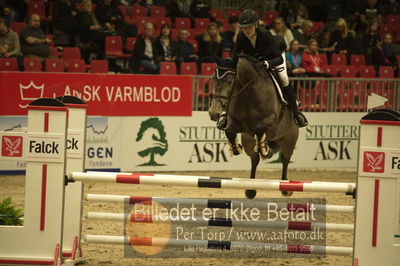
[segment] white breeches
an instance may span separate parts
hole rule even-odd
[[[282,64],[275,67],[277,73],[281,81],[282,85],[283,88],[289,85],[289,80],[287,72],[286,59],[285,52],[281,52],[283,53],[281,55],[283,59],[283,63]]]

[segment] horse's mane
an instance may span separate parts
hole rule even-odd
[[[247,61],[253,68],[255,72],[260,74],[263,77],[268,80],[270,77],[267,71],[264,67],[259,67],[263,65],[261,61],[266,60],[260,56],[252,56],[244,54],[240,54],[242,55],[238,55],[238,58]]]

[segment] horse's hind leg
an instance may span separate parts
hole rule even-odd
[[[282,175],[281,180],[288,180],[287,175],[288,166],[290,161],[290,157],[286,157],[283,153],[282,155]],[[290,196],[294,193],[291,191],[282,191],[282,194],[285,196]]]
[[[234,155],[238,155],[242,153],[242,147],[237,141],[237,134],[229,131],[225,131],[225,134],[228,140],[228,143],[230,148],[230,152]]]

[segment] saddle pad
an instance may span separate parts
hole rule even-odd
[[[276,79],[276,77],[270,72],[272,71],[267,71],[270,77],[273,82],[276,89],[280,97],[282,102],[287,105],[289,105],[287,101],[284,98],[281,87],[280,86]]]

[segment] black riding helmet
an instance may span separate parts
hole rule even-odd
[[[239,18],[239,21],[240,27],[246,27],[251,26],[257,23],[259,19],[255,11],[254,11],[250,9],[245,9],[241,14]]]

